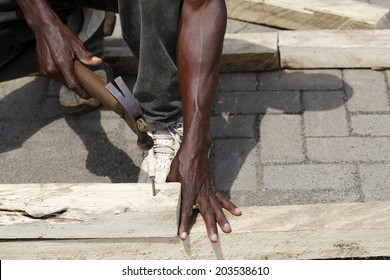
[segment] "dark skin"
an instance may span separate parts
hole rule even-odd
[[[77,81],[73,68],[73,60],[77,59],[87,65],[94,66],[101,64],[102,60],[86,50],[79,39],[60,19],[52,9],[47,0],[16,0],[21,9],[30,28],[33,30],[36,40],[37,57],[39,62],[40,74],[50,77],[65,85],[70,89],[77,93],[82,98],[87,99],[92,98],[82,87]]]
[[[212,142],[210,127],[211,112],[218,74],[227,17],[226,9],[224,0],[184,0],[181,15],[178,32],[177,53],[179,80],[183,106],[184,128],[184,134],[181,146],[171,165],[171,170],[168,176],[168,181],[179,181],[182,185],[182,199],[181,220],[179,228],[179,237],[185,240],[189,232],[190,223],[193,212],[193,205],[197,205],[206,225],[208,235],[211,242],[218,242],[218,236],[217,223],[223,232],[228,233],[232,230],[222,208],[226,209],[234,215],[241,215],[240,210],[217,190],[214,179],[209,166],[208,152]]]
[[[217,223],[223,232],[229,233],[232,229],[223,211],[223,207],[237,217],[242,214],[238,208],[218,191],[209,164],[208,154],[212,141],[210,129],[210,120],[213,101],[219,69],[219,63],[227,20],[225,4],[224,0],[184,0],[179,25],[177,47],[177,55],[180,89],[182,94],[184,127],[183,141],[179,150],[171,165],[168,181],[182,182],[182,200],[181,219],[179,229],[179,237],[185,241],[189,233],[194,204],[198,207],[205,222],[210,242],[218,242],[218,237]],[[17,0],[19,5],[36,37],[38,58],[41,73],[62,83],[85,99],[90,97],[76,80],[73,69],[73,60],[78,59],[86,65],[99,65],[102,61],[87,51],[76,35],[67,28],[52,10],[47,0]]]

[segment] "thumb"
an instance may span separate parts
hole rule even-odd
[[[83,64],[91,66],[96,66],[101,64],[102,63],[102,59],[96,56],[95,56],[90,52],[84,49],[86,48],[83,47],[81,48],[76,48],[75,51],[75,55]]]
[[[79,59],[83,64],[91,66],[96,66],[101,64],[102,63],[102,59],[98,57],[92,55],[90,56],[79,57]]]

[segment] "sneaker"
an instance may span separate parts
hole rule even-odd
[[[149,183],[154,179],[156,183],[165,183],[169,172],[171,163],[177,152],[179,150],[183,135],[183,126],[182,122],[178,122],[177,124],[169,126],[167,128],[155,131],[150,134],[154,141],[154,145],[152,149],[144,153],[143,160],[141,165],[140,172],[138,179],[138,183]]]
[[[59,92],[59,102],[61,111],[66,114],[73,115],[85,114],[97,108],[101,105],[100,101],[94,98],[91,98],[87,100],[80,97],[74,92],[66,87],[67,86],[62,85]],[[107,74],[105,70],[101,69],[93,72],[107,83],[108,79]]]

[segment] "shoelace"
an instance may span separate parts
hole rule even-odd
[[[156,158],[159,159],[169,160],[169,164],[174,157],[180,145],[183,134],[183,127],[180,123],[168,127],[167,131],[161,131],[153,134],[153,138],[155,142],[155,146],[153,147],[153,151]]]

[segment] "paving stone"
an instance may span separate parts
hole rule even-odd
[[[257,80],[256,73],[252,72],[248,73],[222,73],[219,75],[217,87],[217,91],[255,91],[257,87]]]
[[[324,162],[346,162],[361,161],[365,162],[374,161],[385,161],[390,160],[390,143],[389,138],[383,137],[372,138],[364,137],[350,137],[348,138],[307,138],[307,144],[308,156],[310,160]]]
[[[362,112],[389,111],[390,109],[387,92],[387,86],[385,80],[384,72],[368,70],[344,70],[345,83],[349,85],[346,88],[348,99],[347,106],[348,104],[348,110],[354,112],[360,111]]]
[[[259,90],[276,90],[280,91],[291,90],[338,90],[343,88],[343,83],[341,74],[341,70],[285,70],[281,71],[275,71],[263,72],[259,74]]]
[[[363,193],[365,197],[365,201],[381,201],[390,200],[390,179],[389,181],[390,173],[390,164],[363,164],[359,166],[359,168],[361,177]]]
[[[39,120],[41,113],[41,106],[43,103],[47,93],[47,79],[40,77],[28,77],[14,80],[6,83],[8,84],[6,92],[2,92],[0,96],[0,120],[5,121],[35,121]]]
[[[228,191],[241,190],[254,190],[259,188],[257,180],[257,172],[256,167],[259,163],[256,149],[257,141],[250,139],[223,139],[214,141],[214,164],[215,180],[218,187],[222,190]]]
[[[270,91],[266,92],[226,92],[218,93],[215,99],[214,106],[214,113],[219,114],[225,112],[236,114],[242,113],[246,114],[267,113],[265,112],[274,113],[297,113],[301,111],[300,95],[299,91],[277,91],[273,92]]]
[[[366,136],[390,136],[390,115],[355,115],[351,117],[351,124],[354,135],[355,134]]]
[[[254,133],[255,115],[246,115],[242,116],[236,115],[226,115],[222,114],[219,116],[213,116],[211,119],[211,129],[213,137],[219,138],[226,137],[251,138],[255,137]]]
[[[341,190],[354,188],[355,184],[355,175],[357,171],[353,165],[347,164],[320,164],[310,165],[305,164],[301,165],[284,165],[264,166],[264,187],[267,189],[281,189],[279,190],[288,189],[301,189],[305,190],[316,189],[339,189]]]
[[[343,101],[343,91],[320,91],[316,92],[303,92],[304,115],[305,136],[347,136],[349,132],[346,112]]]
[[[261,120],[260,131],[261,153],[261,158],[262,162],[298,162],[304,160],[303,149],[303,141],[301,135],[301,117],[293,115],[267,115]]]
[[[122,142],[118,135],[101,133],[97,133],[94,127],[87,129],[84,127],[76,128],[68,125],[63,118],[41,129],[27,140],[21,149],[13,149],[1,154],[1,170],[6,174],[0,178],[2,183],[47,182],[136,182],[139,170],[127,153],[122,150],[116,143]]]

